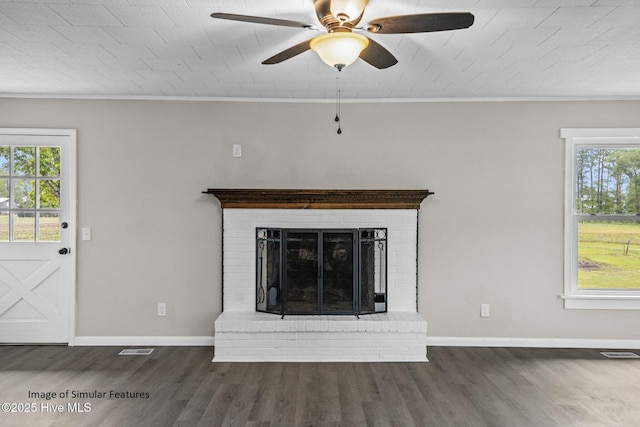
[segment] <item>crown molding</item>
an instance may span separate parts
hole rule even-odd
[[[0,99],[75,100],[104,100],[127,101],[154,101],[177,102],[226,102],[249,103],[286,103],[315,104],[336,103],[335,99],[323,98],[266,98],[244,97],[198,96],[137,95],[94,95],[72,94],[24,94],[0,93]],[[506,97],[461,97],[407,98],[342,98],[340,102],[352,104],[420,103],[484,103],[517,102],[635,102],[640,101],[640,96],[546,96]]]

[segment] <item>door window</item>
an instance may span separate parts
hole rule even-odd
[[[60,156],[60,146],[0,145],[0,241],[19,242],[60,242],[60,174],[61,169]]]

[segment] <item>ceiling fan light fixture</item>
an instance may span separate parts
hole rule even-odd
[[[358,58],[360,54],[369,44],[369,39],[362,35],[349,32],[334,32],[315,37],[310,42],[311,49],[315,51],[325,63],[340,70],[344,67],[352,64]]]
[[[363,13],[368,2],[368,0],[332,0],[331,3],[330,8],[332,15],[336,17],[341,22],[347,21],[351,21],[355,20],[360,17]]]

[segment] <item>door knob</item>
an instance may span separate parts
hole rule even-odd
[[[61,228],[64,229],[68,228],[68,223],[66,222],[62,222],[61,224]]]
[[[59,254],[64,255],[70,253],[70,249],[66,248],[62,248],[58,250]]]

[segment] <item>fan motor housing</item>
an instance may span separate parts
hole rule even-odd
[[[331,0],[314,0],[314,5],[318,19],[322,25],[326,28],[328,32],[345,31],[351,31],[360,21],[362,17],[362,14],[355,19],[348,21],[349,17],[345,15],[334,16],[331,10]]]

